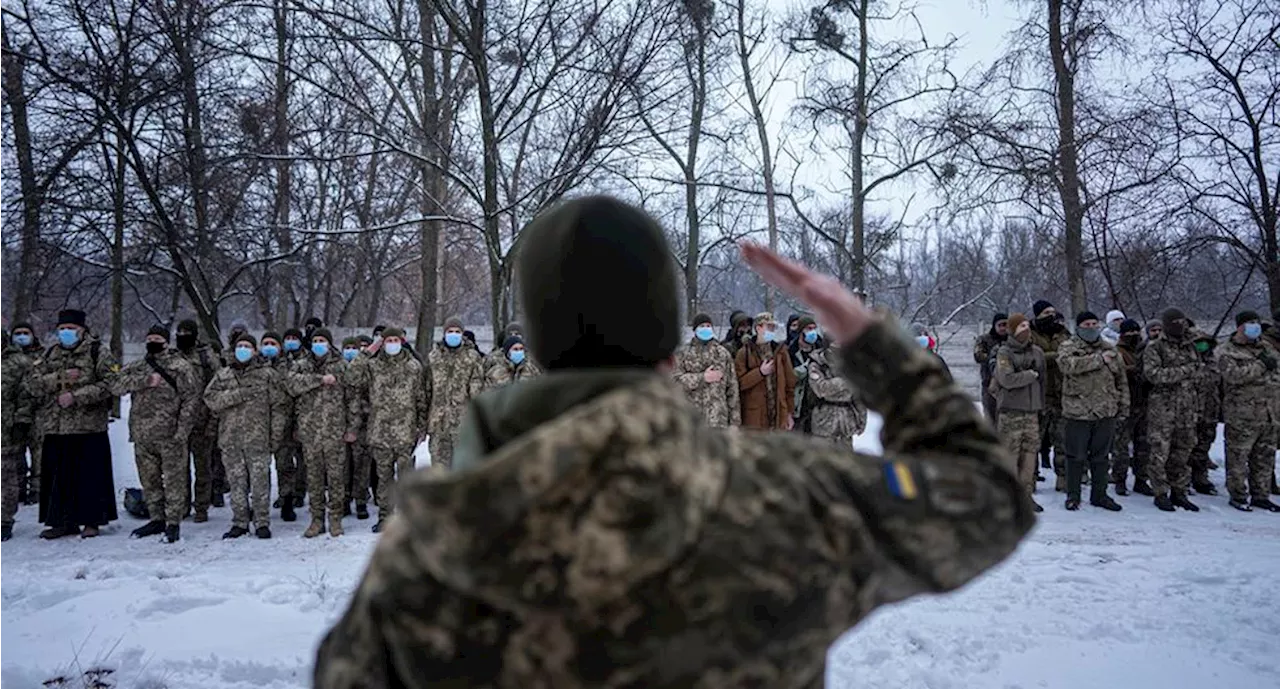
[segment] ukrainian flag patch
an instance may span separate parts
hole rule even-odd
[[[887,486],[891,494],[897,498],[910,501],[918,498],[918,488],[915,478],[907,464],[900,462],[890,462],[883,465]]]

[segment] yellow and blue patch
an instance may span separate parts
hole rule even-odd
[[[915,500],[918,496],[919,492],[916,480],[910,469],[905,463],[896,461],[884,464],[883,468],[889,492],[895,497],[904,500]]]

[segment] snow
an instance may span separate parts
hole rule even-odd
[[[1043,489],[1038,497],[1047,510],[1034,533],[1009,561],[956,594],[918,599],[882,610],[835,644],[829,654],[828,685],[832,689],[926,687],[931,689],[1128,687],[1191,688],[1230,686],[1276,686],[1274,662],[1280,655],[1280,607],[1275,604],[1275,573],[1280,570],[1280,516],[1259,512],[1244,514],[1228,508],[1225,497],[1198,497],[1202,513],[1159,513],[1145,496],[1121,497],[1125,510],[1117,515],[1088,507],[1077,513],[1065,512],[1060,495]],[[37,689],[45,680],[99,666],[112,668],[119,689],[293,689],[310,686],[310,666],[318,639],[342,612],[375,542],[371,521],[346,520],[347,534],[339,538],[301,539],[306,517],[290,525],[273,519],[273,540],[219,540],[229,521],[229,508],[214,509],[209,524],[183,524],[183,541],[173,546],[126,536],[139,523],[125,513],[99,539],[40,542],[32,508],[20,510],[14,538],[0,548],[0,684],[6,689]],[[138,485],[125,423],[112,423],[117,489]],[[873,416],[867,434],[854,442],[859,449],[878,452],[878,420]],[[1222,463],[1221,438],[1212,455]],[[418,465],[430,461],[420,446]]]

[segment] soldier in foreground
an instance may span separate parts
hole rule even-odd
[[[347,446],[356,441],[357,415],[360,408],[348,391],[347,373],[349,364],[332,346],[333,336],[327,328],[317,327],[312,330],[309,355],[295,361],[284,379],[286,389],[294,401],[298,435],[303,447],[310,492],[310,524],[303,534],[306,539],[326,533],[326,510],[328,515],[327,531],[333,538],[345,533],[341,521],[346,500],[346,480]]]
[[[313,684],[322,689],[365,687],[809,687],[821,685],[828,646],[877,607],[923,593],[955,590],[1010,555],[1035,520],[994,432],[967,397],[944,379],[935,359],[904,341],[897,327],[880,321],[834,279],[815,274],[756,245],[744,246],[744,257],[767,281],[808,304],[840,350],[842,369],[872,408],[886,415],[883,439],[888,457],[865,456],[803,434],[711,429],[669,375],[680,329],[678,272],[660,226],[642,211],[612,199],[596,197],[571,201],[537,219],[527,231],[516,265],[531,351],[549,372],[540,378],[488,392],[469,405],[452,474],[415,473],[401,485],[397,516],[389,523],[347,611],[320,645]]]

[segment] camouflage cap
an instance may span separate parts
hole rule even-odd
[[[360,341],[358,337],[352,336],[348,336],[343,339],[341,344],[343,349],[351,348],[360,346]]]
[[[765,311],[757,314],[754,319],[754,323],[757,325],[764,323],[765,324],[775,324],[776,322],[775,318],[772,312]]]
[[[405,337],[405,333],[403,329],[393,326],[388,326],[382,330],[382,336],[384,339],[394,337],[404,339]]]

